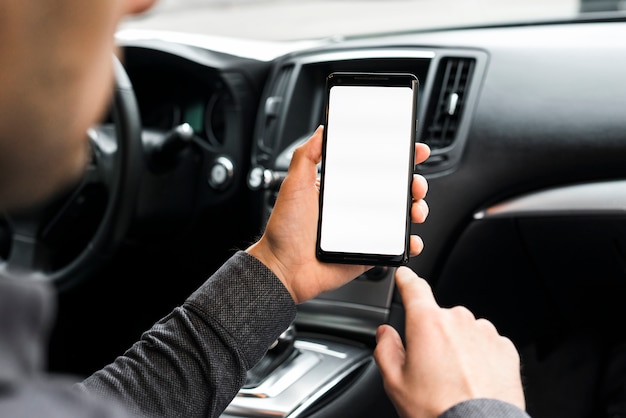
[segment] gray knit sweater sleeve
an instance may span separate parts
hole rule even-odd
[[[179,307],[157,323],[148,331],[123,355],[79,384],[80,389],[96,394],[117,398],[126,403],[132,412],[139,416],[156,417],[216,417],[223,411],[245,381],[246,371],[259,361],[270,345],[289,325],[295,317],[296,307],[287,290],[273,273],[255,258],[244,252],[238,252],[229,260]]]
[[[483,418],[487,417],[492,418],[530,418],[526,412],[515,406],[509,403],[493,399],[484,399],[474,399],[462,402],[445,411],[439,418]]]

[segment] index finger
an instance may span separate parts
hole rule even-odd
[[[395,275],[395,282],[401,294],[404,307],[408,311],[417,306],[426,306],[439,307],[435,299],[430,285],[423,279],[417,276],[417,274],[407,267],[402,266],[397,268]]]

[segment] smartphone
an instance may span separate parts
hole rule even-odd
[[[417,125],[418,78],[414,75],[406,73],[339,73],[331,73],[326,79],[323,147],[321,168],[319,210],[316,251],[317,258],[322,261],[339,263],[398,266],[408,263],[409,257],[411,186],[414,169],[415,137]]]

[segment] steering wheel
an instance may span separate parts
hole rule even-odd
[[[61,290],[74,285],[87,278],[113,255],[127,232],[133,215],[143,167],[143,150],[141,140],[141,126],[138,106],[130,80],[121,62],[114,56],[115,82],[109,121],[88,129],[92,158],[82,177],[73,188],[36,208],[15,214],[8,214],[0,218],[0,275],[27,277],[50,282]]]

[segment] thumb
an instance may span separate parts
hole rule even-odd
[[[388,325],[381,325],[378,329],[376,335],[377,344],[374,353],[374,358],[379,367],[385,381],[389,382],[393,385],[398,384],[402,378],[402,368],[404,364],[406,355],[404,347],[400,336],[394,328]]]
[[[315,131],[312,136],[295,150],[292,159],[289,169],[291,171],[303,169],[309,171],[311,167],[316,167],[321,160],[323,136],[324,128],[321,124]]]

